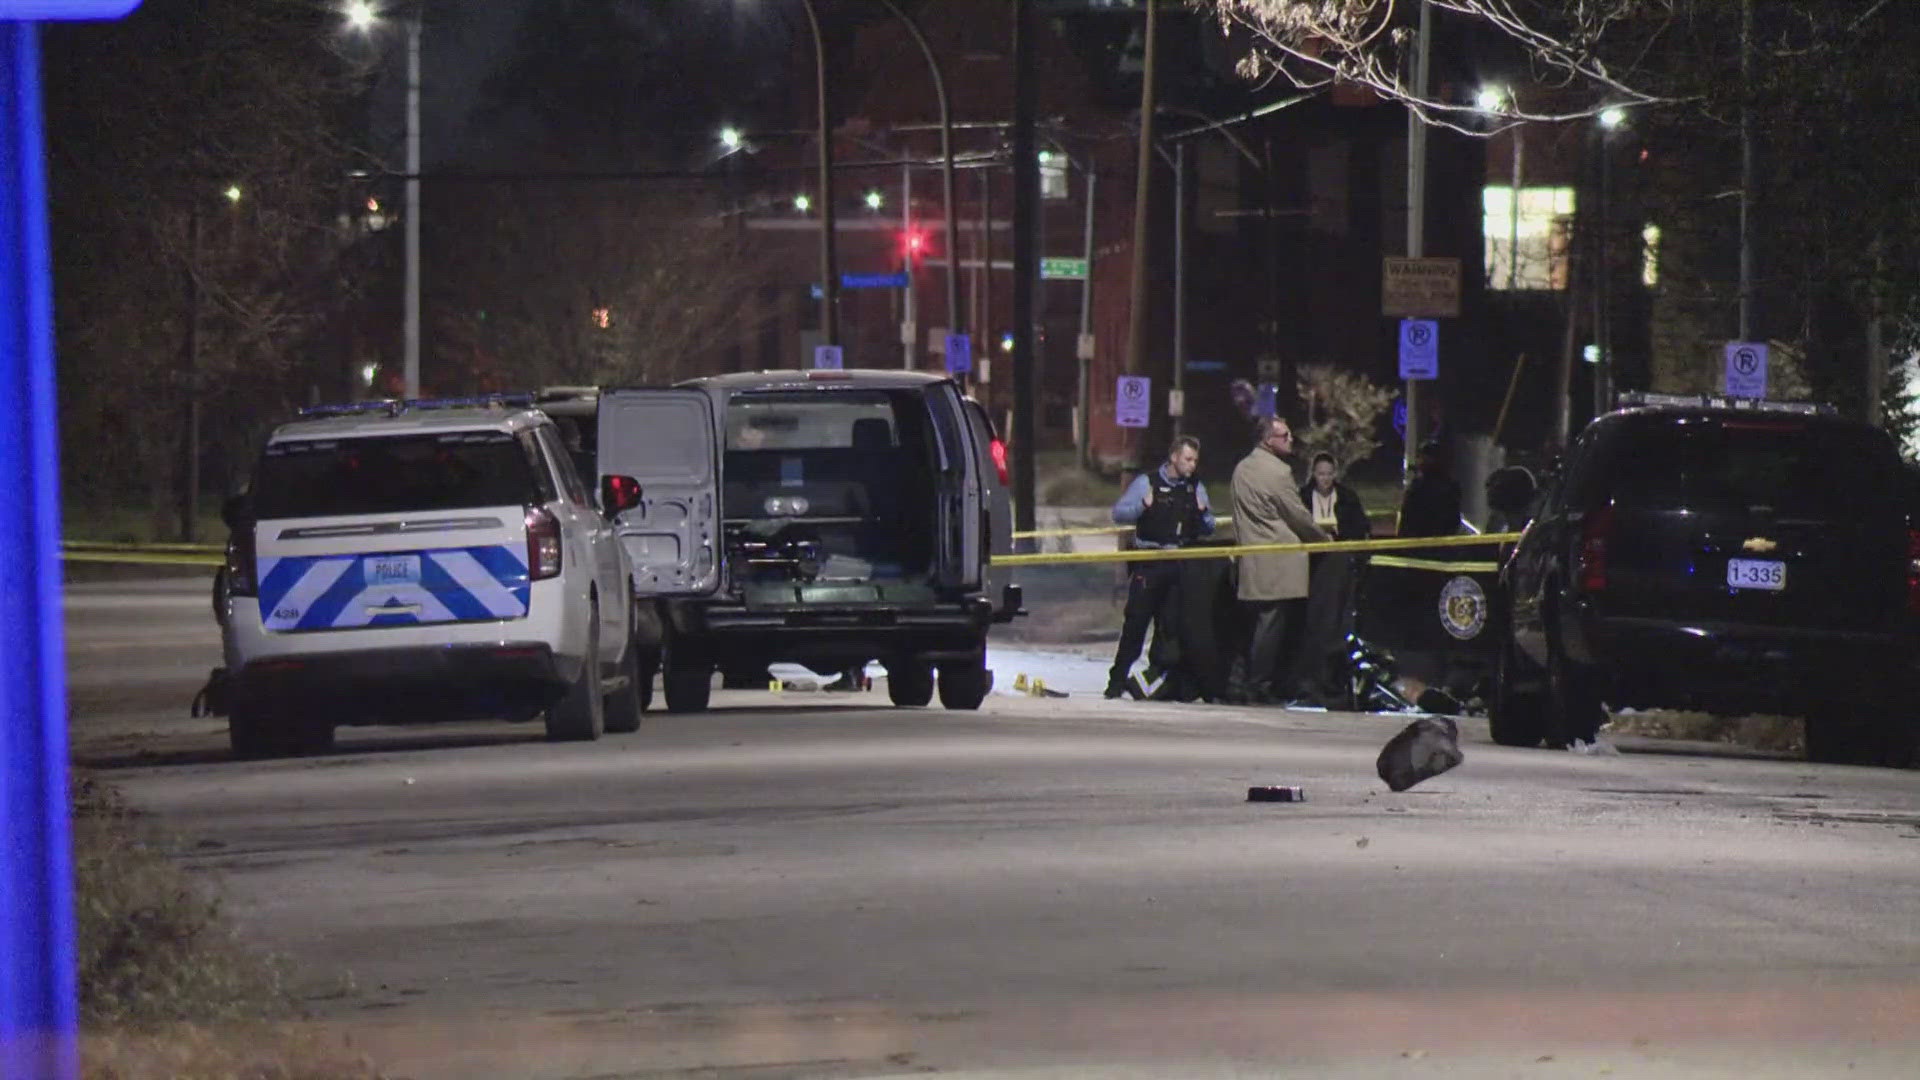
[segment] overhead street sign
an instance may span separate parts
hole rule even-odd
[[[843,274],[841,284],[842,289],[895,288],[905,288],[909,283],[909,275],[905,272],[883,274]]]
[[[1074,257],[1050,257],[1041,259],[1040,272],[1042,279],[1057,280],[1085,279],[1088,275],[1088,259]]]
[[[1382,299],[1382,315],[1396,317],[1454,318],[1460,315],[1460,260],[1451,257],[1421,258],[1388,257],[1383,260]]]

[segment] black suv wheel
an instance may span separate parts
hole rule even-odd
[[[1498,745],[1528,748],[1539,746],[1543,736],[1545,701],[1538,688],[1525,686],[1521,681],[1526,674],[1514,643],[1509,636],[1502,640],[1496,651],[1496,665],[1493,690],[1488,708],[1490,736]]]
[[[888,696],[894,705],[904,707],[920,707],[929,704],[934,694],[934,674],[932,666],[922,661],[903,660],[887,665]]]

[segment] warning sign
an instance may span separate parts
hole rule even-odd
[[[1460,314],[1460,260],[1452,257],[1419,258],[1390,257],[1383,260],[1382,315],[1401,317],[1455,318]]]

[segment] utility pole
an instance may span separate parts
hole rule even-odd
[[[1184,377],[1186,354],[1186,205],[1187,143],[1183,140],[1175,145],[1174,230],[1174,270],[1172,384],[1174,393],[1182,398],[1181,412],[1171,417],[1174,435],[1182,434],[1184,426]]]
[[[820,247],[821,269],[821,321],[822,343],[829,345],[838,345],[838,297],[840,284],[836,270],[836,220],[832,173],[833,167],[832,128],[828,107],[827,69],[823,37],[814,0],[802,0],[815,46],[816,71],[819,192],[822,220]]]
[[[1752,63],[1754,20],[1753,0],[1742,0],[1741,61],[1742,97],[1740,126],[1741,142],[1741,177],[1739,227],[1739,282],[1738,341],[1751,341],[1753,332],[1752,317],[1753,296],[1752,213],[1755,161],[1752,100],[1753,96]]]
[[[420,273],[421,254],[420,217],[420,110],[422,13],[416,10],[405,21],[407,40],[406,128],[405,143],[406,170],[404,220],[405,271],[404,292],[403,365],[404,397],[411,399],[420,397],[420,344],[421,322]]]
[[[1410,258],[1420,258],[1424,251],[1426,160],[1427,128],[1416,110],[1408,109],[1408,228],[1407,253]],[[1414,59],[1412,95],[1424,98],[1428,88],[1432,30],[1431,0],[1421,0],[1418,36]],[[1418,459],[1420,415],[1418,381],[1409,379],[1404,385],[1407,410],[1404,442],[1403,481],[1410,482]]]
[[[1076,368],[1078,376],[1076,391],[1076,429],[1075,434],[1078,463],[1083,470],[1092,466],[1090,417],[1092,403],[1090,366],[1093,358],[1092,351],[1084,347],[1091,334],[1091,295],[1093,278],[1096,172],[1090,157],[1085,168],[1085,200],[1083,254],[1086,264],[1086,274],[1082,281],[1079,337],[1076,343]]]
[[[1013,44],[1015,76],[1013,147],[1014,205],[1013,359],[1015,372],[1013,442],[1015,526],[1019,531],[1035,529],[1035,460],[1037,451],[1036,410],[1039,381],[1034,316],[1038,269],[1038,230],[1039,179],[1035,140],[1035,122],[1037,89],[1035,20],[1032,0],[1014,0]]]
[[[1146,7],[1144,52],[1133,232],[1129,311],[1129,334],[1125,359],[1127,374],[1139,375],[1145,366],[1147,315],[1146,281],[1148,270],[1149,217],[1153,152],[1153,125],[1156,108],[1155,95],[1157,20],[1158,0],[1148,0]]]
[[[901,230],[902,260],[907,277],[900,330],[900,335],[903,351],[902,369],[911,370],[916,367],[917,304],[916,299],[918,283],[916,279],[917,253],[913,248],[912,185],[911,165],[902,164]]]
[[[194,543],[197,539],[201,417],[200,366],[202,310],[200,275],[202,271],[202,222],[201,195],[196,186],[190,208],[188,250],[187,297],[188,303],[185,348],[187,418],[183,465],[184,483],[180,505],[180,533],[183,543]]]

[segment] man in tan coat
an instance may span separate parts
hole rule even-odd
[[[1293,449],[1289,422],[1278,416],[1261,421],[1259,444],[1236,466],[1232,479],[1235,532],[1239,546],[1327,541],[1302,501],[1293,472],[1283,457]],[[1238,598],[1247,612],[1251,631],[1247,650],[1244,695],[1256,701],[1286,700],[1294,688],[1288,679],[1293,665],[1281,663],[1289,603],[1309,595],[1309,564],[1306,552],[1247,555],[1239,558]]]

